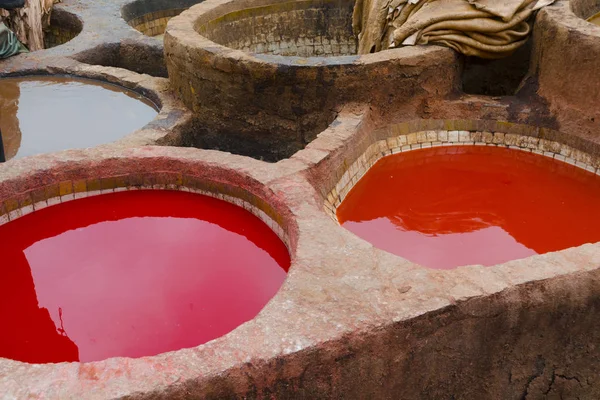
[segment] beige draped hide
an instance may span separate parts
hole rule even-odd
[[[526,41],[531,29],[529,19],[536,10],[554,2],[556,0],[357,0],[354,10],[353,21],[353,28],[359,39],[359,54],[370,53],[404,45],[442,44],[466,55],[492,59],[505,57],[511,54]]]

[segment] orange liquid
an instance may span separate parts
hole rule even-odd
[[[86,198],[46,208],[0,226],[0,314],[3,320],[0,336],[0,357],[35,363],[74,361],[94,361],[116,356],[141,357],[198,345],[223,335],[256,315],[278,290],[285,278],[290,261],[286,247],[266,224],[244,209],[220,200],[190,193],[167,191],[130,191]]]
[[[337,210],[338,219],[343,226],[377,247],[428,267],[442,269],[474,264],[493,265],[515,259],[600,241],[600,177],[576,167],[536,154],[496,147],[472,146],[456,146],[425,149],[389,156],[376,163],[355,186]]]

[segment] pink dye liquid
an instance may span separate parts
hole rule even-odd
[[[375,164],[355,186],[337,210],[337,216],[343,226],[378,247],[425,266],[442,269],[474,264],[492,265],[537,254],[560,250],[590,242],[600,242],[600,177],[576,167],[542,156],[504,148],[475,146],[459,146],[423,149],[386,157]]]
[[[141,357],[198,345],[223,335],[254,317],[275,294],[285,279],[290,260],[285,245],[264,223],[244,209],[216,199],[184,192],[164,191],[129,191],[87,198],[47,208],[0,226],[0,314],[4,320],[0,334],[0,357],[34,363],[73,361],[94,361],[116,356]]]

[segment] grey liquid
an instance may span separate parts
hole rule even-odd
[[[70,149],[91,147],[117,140],[142,127],[152,120],[157,114],[155,107],[151,102],[136,93],[117,86],[97,81],[67,77],[25,77],[0,79],[0,126],[7,160],[38,154]]]

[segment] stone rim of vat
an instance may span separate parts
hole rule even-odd
[[[213,151],[148,146],[141,148],[69,150],[19,159],[0,168],[0,225],[54,205],[88,197],[130,190],[176,190],[209,196],[243,208],[257,217],[271,229],[285,245],[292,259],[294,254],[297,231],[295,220],[286,205],[264,183],[273,177],[264,171],[248,172],[259,170],[261,162],[243,157],[225,154]],[[0,358],[0,371],[8,363],[16,363],[34,368],[52,364],[31,364]],[[139,357],[145,359],[164,356],[192,349],[182,349],[153,356]],[[114,357],[101,361],[75,364],[95,364],[128,357]],[[67,171],[64,167],[65,162],[71,167]],[[233,332],[246,323],[235,328]]]
[[[252,0],[248,2],[239,2],[235,0],[206,0],[201,3],[195,5],[170,20],[165,31],[165,47],[167,51],[176,46],[182,46],[189,49],[200,49],[207,53],[221,58],[259,64],[268,64],[309,68],[316,68],[337,65],[366,65],[376,63],[383,63],[402,58],[408,58],[428,54],[432,52],[447,52],[447,49],[437,46],[419,46],[398,48],[371,54],[360,54],[332,56],[316,56],[308,57],[259,54],[231,48],[217,43],[198,33],[197,27],[214,19],[239,10],[259,6],[265,6],[289,2],[285,0]]]
[[[127,23],[130,26],[140,33],[145,33],[136,28],[136,27],[133,23],[134,20],[144,17],[145,15],[159,12],[172,11],[186,9],[203,0],[177,0],[166,3],[160,0],[133,0],[121,6],[121,16]],[[176,16],[177,14],[169,16],[169,18]]]
[[[413,119],[402,122],[388,122],[374,126],[368,115],[360,124],[355,126],[355,132],[348,136],[341,134],[348,128],[343,125],[344,118],[338,118],[338,124],[333,124],[304,149],[295,154],[292,158],[310,162],[309,173],[316,188],[321,193],[323,200],[323,209],[335,223],[339,224],[336,213],[337,207],[342,203],[349,192],[377,161],[391,155],[421,149],[443,146],[492,146],[533,153],[558,160],[600,176],[600,143],[581,139],[564,132],[532,125],[499,120],[471,119]],[[362,108],[365,113],[363,106],[350,105],[345,108],[346,119]],[[445,103],[450,109],[463,101],[459,100]],[[476,96],[472,98],[472,104],[477,104]],[[326,148],[327,156],[322,154]]]
[[[573,34],[579,38],[575,40],[588,40],[599,41],[596,38],[600,37],[600,26],[594,24],[587,21],[587,18],[592,17],[595,13],[600,12],[600,6],[596,6],[592,0],[572,0],[570,1],[560,0],[544,8],[539,11],[541,17],[536,18],[536,25],[539,18],[543,21],[549,20],[552,25],[559,26],[567,29]]]
[[[537,78],[536,91],[547,102],[548,106],[562,130],[570,132],[579,132],[583,137],[592,138],[600,125],[600,112],[596,106],[600,100],[600,93],[590,82],[594,81],[600,67],[600,27],[585,20],[594,11],[600,11],[592,0],[575,0],[569,1],[561,0],[540,10],[535,20],[533,37],[534,41],[530,73]],[[570,79],[563,79],[566,75]]]
[[[246,3],[233,0],[208,0],[190,8],[168,22],[164,41],[165,57],[172,87],[202,126],[200,132],[214,142],[219,141],[213,148],[228,149],[239,154],[249,154],[230,144],[253,140],[274,162],[287,158],[310,142],[334,120],[337,113],[346,103],[365,103],[395,111],[412,106],[430,97],[440,99],[457,93],[460,80],[458,56],[452,49],[435,46],[414,46],[388,50],[372,54],[323,57],[307,57],[255,54],[222,46],[196,32],[197,24],[236,9],[252,7],[263,4],[286,4],[285,0],[252,0]],[[293,7],[293,1],[285,6]]]
[[[66,398],[118,398],[129,396],[142,398],[191,395],[217,398],[264,389],[266,394],[275,379],[292,379],[298,374],[318,377],[324,365],[335,369],[338,361],[348,356],[373,358],[373,350],[381,357],[390,357],[389,349],[376,344],[375,351],[363,343],[377,339],[380,330],[429,319],[432,313],[464,318],[464,314],[485,316],[497,308],[512,307],[517,311],[530,290],[542,290],[540,308],[551,310],[560,299],[553,294],[557,290],[582,294],[600,280],[600,244],[592,244],[509,262],[496,267],[468,266],[447,271],[427,269],[373,247],[341,227],[326,214],[324,204],[327,185],[334,184],[344,168],[343,161],[386,136],[391,137],[397,132],[409,134],[452,124],[452,129],[469,130],[475,127],[501,133],[519,131],[522,136],[540,135],[540,129],[493,121],[439,120],[422,120],[388,125],[381,130],[373,126],[367,107],[348,107],[341,111],[335,122],[312,143],[289,159],[273,165],[246,157],[206,150],[147,146],[142,148],[75,150],[18,160],[0,170],[0,201],[8,207],[15,207],[29,206],[26,193],[48,183],[52,191],[69,199],[81,179],[92,179],[92,187],[113,192],[124,174],[140,174],[149,178],[135,181],[154,189],[168,188],[189,176],[202,185],[212,181],[217,189],[229,184],[239,193],[255,193],[280,214],[283,230],[288,234],[292,265],[283,286],[258,316],[226,335],[200,346],[138,359],[114,358],[96,362],[30,365],[0,358],[0,384],[8,394],[20,399],[40,394],[47,397]],[[354,351],[348,349],[348,340],[357,342]],[[357,381],[352,374],[341,378]]]
[[[132,147],[150,145],[170,145],[179,141],[182,133],[187,130],[191,119],[191,114],[172,92],[171,93],[168,79],[149,76],[118,68],[81,64],[64,66],[58,63],[38,68],[32,68],[0,75],[0,79],[7,78],[23,78],[39,76],[56,76],[69,77],[102,82],[114,85],[142,96],[151,102],[157,114],[154,118],[143,126],[127,134],[118,140],[96,146],[93,148]],[[6,163],[11,163],[17,160],[10,160]]]
[[[504,133],[501,124],[487,124],[490,131],[463,130],[467,129],[477,129],[474,124],[469,125],[464,123],[448,124],[444,121],[422,121],[419,128],[415,131],[411,131],[408,123],[394,124],[383,129],[389,137],[372,142],[356,159],[351,156],[344,157],[349,166],[335,185],[326,195],[324,202],[324,210],[336,223],[340,224],[336,212],[354,186],[379,161],[389,156],[424,149],[452,146],[476,146],[497,147],[531,153],[550,158],[576,167],[596,175],[600,175],[600,156],[594,156],[559,141],[541,138],[532,135],[538,133],[539,128],[524,125],[513,127],[518,133]],[[450,269],[471,266],[469,264],[455,266]],[[503,265],[519,259],[501,263],[496,265]],[[356,235],[360,240],[369,241]],[[432,127],[428,131],[420,129]],[[567,248],[556,252],[557,253],[569,249]],[[492,131],[494,125],[497,130]]]

